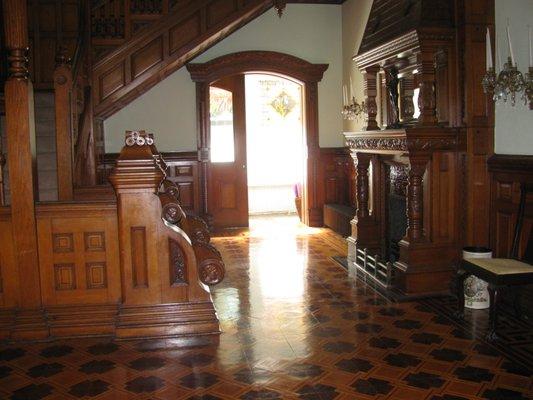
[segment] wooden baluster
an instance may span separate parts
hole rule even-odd
[[[376,119],[377,113],[377,106],[376,102],[377,90],[377,74],[379,70],[379,66],[371,66],[361,71],[363,75],[363,85],[366,109],[367,109],[365,116],[365,122],[364,126],[361,130],[375,130],[379,129]]]
[[[402,122],[408,122],[413,119],[414,111],[413,94],[414,96],[414,80],[412,75],[407,75],[402,78],[400,82],[400,88],[402,101],[401,102],[401,110],[400,110]]]
[[[429,160],[428,156],[410,156],[410,169],[408,179],[408,194],[407,198],[408,222],[407,235],[411,243],[412,242],[420,241],[424,238],[423,211],[424,206],[423,179]]]
[[[33,87],[29,78],[27,52],[28,52],[27,2],[18,0],[3,0],[3,9],[5,36],[5,46],[8,51],[8,78],[5,84],[5,100],[7,143],[7,155],[10,177],[11,211],[11,218],[13,226],[13,239],[19,277],[19,281],[22,286],[21,295],[17,302],[18,307],[38,309],[41,305],[41,296],[39,272],[39,264],[34,200],[36,184],[35,173],[35,140],[33,104]]]
[[[56,58],[56,67],[54,73],[55,114],[56,128],[56,153],[58,180],[58,199],[62,201],[73,200],[73,195],[72,155],[72,141],[70,127],[71,110],[70,105],[70,97],[72,89],[72,72],[70,62],[66,55],[66,49],[62,46],[58,51]]]
[[[423,49],[417,56],[419,83],[420,93],[419,91],[418,103],[420,111],[420,115],[417,122],[421,125],[437,125],[436,109],[435,82],[434,52],[429,49]]]

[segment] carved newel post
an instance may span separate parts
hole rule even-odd
[[[204,242],[203,228],[186,217],[179,204],[179,191],[164,180],[166,165],[154,145],[152,136],[142,131],[131,131],[126,133],[125,145],[109,178],[117,194],[118,224],[123,305],[120,311],[117,335],[122,337],[209,334],[219,332],[218,322],[208,287],[199,280],[209,283],[217,283],[223,278],[223,264],[217,251]]]

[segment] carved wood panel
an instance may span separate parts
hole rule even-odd
[[[206,48],[213,45],[273,5],[269,0],[254,0],[246,4],[235,0],[207,0],[195,2],[181,2],[173,10],[145,29],[143,35],[136,35],[126,42],[122,42],[122,34],[119,34],[120,38],[114,45],[124,44],[118,48],[101,57],[94,66],[93,80],[93,93],[96,100],[95,109],[96,116],[106,118],[139,96],[162,79],[179,68]],[[112,47],[113,41],[93,40],[93,45],[100,46],[100,51],[106,52],[105,43]]]
[[[39,239],[39,256],[41,287],[44,305],[54,305],[84,303],[88,304],[116,302],[120,296],[120,288],[116,206],[103,204],[99,205],[79,204],[52,204],[39,206],[37,210],[37,231]]]
[[[146,289],[149,285],[147,255],[146,228],[144,227],[136,226],[130,228],[131,242],[130,246],[131,250],[132,268],[133,287],[137,288],[141,287]]]

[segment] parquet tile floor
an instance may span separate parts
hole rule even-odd
[[[127,341],[118,342],[102,339],[60,340],[48,343],[5,344],[0,346],[0,397],[27,400],[84,398],[107,399],[304,399],[308,400],[353,399],[443,400],[480,399],[532,399],[533,383],[530,371],[487,344],[457,333],[453,323],[443,323],[443,317],[421,302],[392,302],[381,296],[363,282],[349,279],[345,270],[330,258],[346,252],[343,240],[327,229],[314,229],[296,225],[292,218],[252,219],[252,229],[217,235],[212,241],[222,253],[227,266],[226,280],[212,291],[223,332],[218,339],[209,338]]]

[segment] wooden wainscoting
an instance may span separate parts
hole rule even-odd
[[[1,309],[11,307],[18,305],[18,274],[16,270],[16,265],[15,254],[13,246],[13,239],[11,217],[11,211],[9,207],[0,207],[0,338],[2,335],[2,322]]]
[[[198,214],[200,213],[200,190],[198,166],[198,157],[196,152],[163,152],[162,155],[168,167],[167,174],[167,179],[179,187],[180,195],[180,204],[185,210]],[[100,175],[100,180],[107,184],[94,187],[80,188],[75,188],[75,199],[90,201],[101,199],[109,199],[115,197],[114,192],[108,182],[109,175],[116,164],[118,153],[105,153],[103,164],[99,166]]]
[[[489,159],[488,163],[492,181],[490,213],[491,217],[490,224],[491,244],[495,257],[506,257],[510,256],[520,197],[520,184],[524,182],[533,185],[533,156],[505,155],[496,154]],[[518,252],[519,257],[523,256],[529,235],[533,233],[533,194],[529,194],[526,200],[524,219]],[[533,285],[529,285],[523,293],[523,308],[530,318],[533,318]],[[504,298],[504,300],[511,301],[511,299]]]
[[[349,236],[351,232],[351,227],[350,222],[353,218],[355,214],[355,170],[353,161],[348,148],[338,147],[340,148],[320,148],[320,171],[318,176],[319,198],[319,204],[324,210],[324,225],[344,236]]]
[[[47,312],[50,336],[66,336],[83,334],[97,334],[112,333],[121,295],[117,216],[116,203],[102,202],[100,203],[54,203],[37,205],[37,229],[39,241],[39,260],[41,283],[42,303]]]

